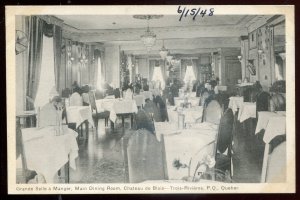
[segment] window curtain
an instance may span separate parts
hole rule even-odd
[[[152,81],[153,75],[155,64],[155,60],[150,60],[149,63],[149,81]]]
[[[60,94],[61,90],[66,86],[64,84],[65,70],[66,69],[61,66],[61,58],[62,52],[61,48],[62,44],[62,30],[60,26],[54,25],[52,29],[53,31],[53,38],[54,56],[54,63],[55,77],[55,81],[56,89]]]
[[[94,70],[93,79],[93,85],[96,86],[97,89],[101,89],[99,88],[98,87],[98,76],[97,78],[98,74],[98,70],[100,70],[102,69],[98,66],[101,66],[102,62],[101,64],[101,53],[100,50],[96,49],[94,52],[94,59],[95,57],[94,67],[93,72]],[[100,63],[98,63],[99,61]]]
[[[26,110],[33,110],[34,108],[34,103],[36,96],[39,84],[40,78],[41,65],[42,57],[43,32],[44,21],[42,20],[36,16],[32,16],[30,17],[29,28],[29,49],[28,70],[27,78],[26,97]]]
[[[193,70],[196,80],[198,80],[198,60],[194,59],[192,61]]]

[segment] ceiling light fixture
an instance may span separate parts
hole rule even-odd
[[[164,39],[163,41],[163,45],[159,52],[160,55],[163,60],[165,60],[167,58],[168,54],[169,51],[165,48],[164,43]]]
[[[137,19],[140,19],[147,20],[147,28],[144,34],[142,35],[141,36],[141,40],[146,47],[148,52],[149,52],[154,45],[156,41],[156,34],[155,36],[154,32],[150,31],[149,24],[150,19],[158,19],[162,17],[164,15],[134,15],[133,17]]]

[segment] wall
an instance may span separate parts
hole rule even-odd
[[[16,113],[21,113],[24,109],[25,111],[25,106],[26,86],[26,80],[27,62],[28,50],[16,55],[16,64],[15,68],[16,80]],[[16,15],[16,30],[21,30],[25,32],[25,17],[23,16]]]
[[[119,46],[115,45],[113,46],[106,46],[105,49],[105,69],[106,75],[105,79],[108,83],[112,83],[116,86],[114,87],[120,87],[120,50]]]
[[[141,75],[143,78],[147,78],[149,81],[149,70],[148,59],[146,58],[139,58],[137,59],[138,61],[138,73],[141,74]]]

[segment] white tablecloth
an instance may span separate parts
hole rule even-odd
[[[202,117],[203,111],[203,107],[201,106],[197,106],[195,107],[183,109],[182,114],[186,115],[185,116],[185,123],[195,123],[196,121],[201,119]]]
[[[237,109],[241,107],[244,101],[244,98],[242,97],[231,97],[228,99],[230,99],[228,107],[231,108],[234,113],[238,110]]]
[[[210,131],[203,131],[196,129],[186,129],[182,130],[180,134],[165,135],[164,140],[165,147],[168,176],[169,179],[182,179],[183,177],[188,175],[188,168],[180,168],[178,169],[173,166],[174,160],[179,160],[183,164],[189,165],[191,159],[192,157],[191,166],[191,170],[190,168],[191,175],[194,173],[197,162],[201,160],[205,155],[212,155],[213,151],[213,144],[207,145],[215,140],[215,134]]]
[[[275,117],[281,116],[285,116],[285,111],[278,112],[274,113],[276,112],[262,111],[260,112],[258,112],[258,121],[256,127],[255,134],[259,133],[262,129],[265,129],[266,131],[266,128],[270,119],[270,118]]]
[[[242,122],[250,118],[256,118],[256,103],[248,102],[244,102],[241,106],[239,110],[238,116],[238,120],[241,122]]]
[[[178,97],[174,97],[174,102],[175,106],[178,106],[176,107],[180,106],[181,103],[184,103],[184,98]]]
[[[284,135],[286,132],[286,117],[284,116],[275,116],[277,117],[272,117],[270,118],[266,127],[266,128],[263,139],[265,143],[269,143],[272,139],[279,135]]]
[[[94,124],[92,116],[92,112],[90,106],[70,106],[66,108],[67,114],[68,123],[76,123],[76,128],[82,123],[86,120],[88,120],[89,124],[93,127],[94,127]]]
[[[153,98],[152,92],[148,91],[144,91],[139,93],[141,94],[139,95],[143,95],[144,97],[144,99],[150,98],[148,99],[152,100]]]
[[[70,168],[76,169],[75,159],[78,157],[78,147],[76,139],[78,133],[64,126],[63,131],[64,134],[59,136],[55,136],[55,126],[49,126],[40,129],[36,128],[30,128],[22,129],[22,134],[24,147],[24,151],[27,165],[27,169],[34,170],[38,173],[43,175],[47,183],[53,183],[54,177],[58,170],[62,167],[70,160]]]
[[[127,99],[102,99],[100,100],[96,100],[96,103],[98,112],[104,111],[105,110],[110,111],[110,120],[114,122],[115,122],[117,118],[117,114],[132,113],[137,113],[137,106],[135,100]]]
[[[197,106],[199,105],[200,97],[188,97],[187,100],[188,103],[191,103],[192,106]],[[180,106],[180,104],[185,102],[185,99],[181,97],[174,97],[174,102],[175,106]]]
[[[133,95],[133,99],[136,101],[136,105],[141,107],[145,105],[145,99],[143,95],[135,95],[134,97]]]

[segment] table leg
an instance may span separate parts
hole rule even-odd
[[[86,136],[87,140],[89,137],[89,123],[87,119],[85,122]]]
[[[124,120],[124,116],[122,114],[122,126],[124,129],[125,125]]]
[[[110,121],[112,132],[114,132],[114,122],[112,121]]]
[[[131,114],[131,130],[133,127],[133,114]]]
[[[267,164],[268,160],[269,146],[269,144],[266,144],[265,146],[264,155],[263,162],[261,179],[261,183],[265,183],[266,179]]]
[[[69,160],[65,165],[65,183],[69,183]]]

